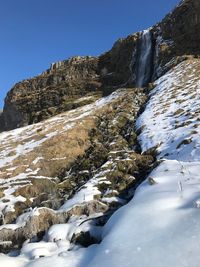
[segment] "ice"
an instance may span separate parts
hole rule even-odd
[[[152,34],[150,30],[148,29],[149,30],[145,30],[141,33],[140,42],[140,52],[138,62],[136,85],[136,86],[141,87],[145,85],[149,82],[151,73],[151,66],[150,68],[151,63],[152,51]]]

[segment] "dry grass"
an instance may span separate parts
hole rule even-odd
[[[2,186],[6,187],[7,183],[11,186],[15,186],[14,196],[18,196],[20,195],[26,198],[26,202],[23,204],[16,204],[15,207],[16,211],[8,216],[8,221],[12,221],[22,210],[28,206],[35,205],[29,200],[32,198],[39,203],[38,200],[45,201],[50,199],[50,195],[56,198],[59,191],[58,185],[47,177],[56,178],[61,171],[74,163],[78,156],[82,156],[91,144],[89,134],[91,130],[96,127],[97,118],[101,117],[104,114],[111,115],[116,112],[116,108],[121,104],[125,110],[130,106],[131,100],[131,90],[127,90],[127,93],[124,97],[121,97],[117,100],[113,100],[112,103],[99,108],[99,109],[84,117],[73,121],[73,127],[66,129],[67,121],[73,120],[73,117],[83,115],[80,111],[76,110],[64,113],[58,117],[58,120],[49,121],[49,120],[34,125],[30,135],[27,135],[23,133],[16,139],[9,135],[7,137],[7,143],[0,145],[0,149],[4,150],[9,146],[9,155],[15,156],[16,154],[16,148],[21,145],[34,141],[34,142],[42,140],[54,132],[57,133],[30,151],[23,153],[17,155],[17,157],[0,169],[0,179],[4,179],[6,183],[2,183],[0,187],[0,198],[4,197],[4,190]],[[12,182],[7,180],[16,177]],[[127,99],[127,94],[129,94],[130,98],[128,101]],[[44,178],[38,178],[38,176],[43,176]],[[35,161],[38,158],[39,156],[39,160]]]

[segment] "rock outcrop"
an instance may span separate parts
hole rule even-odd
[[[35,123],[57,114],[68,110],[91,102],[90,97],[79,101],[76,101],[81,97],[87,95],[89,96],[98,95],[99,86],[97,72],[98,61],[97,58],[89,57],[76,57],[69,60],[59,63],[52,64],[51,68],[35,78],[23,81],[15,85],[11,91],[8,94],[5,100],[5,105],[3,113],[3,119],[4,123],[3,128],[7,130],[30,124]]]
[[[186,0],[181,2],[181,3],[173,12],[166,16],[160,24],[161,29],[162,33],[164,39],[173,41],[170,51],[169,56],[173,56],[175,54],[176,56],[189,55],[200,55],[200,48],[199,44],[200,38],[200,32],[199,28],[200,22],[200,2],[197,0]]]

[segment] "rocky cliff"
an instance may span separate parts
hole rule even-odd
[[[87,95],[98,95],[99,85],[97,72],[98,62],[97,58],[87,57],[77,57],[66,61],[56,63],[51,65],[51,68],[40,75],[32,79],[23,81],[15,85],[13,89],[8,94],[5,100],[5,105],[3,115],[4,125],[5,129],[10,129],[29,124],[38,122],[53,115],[57,114],[79,106],[83,103],[86,104],[91,101],[89,99],[77,101],[80,97]]]
[[[31,79],[23,81],[15,85],[8,94],[6,98],[3,113],[0,117],[0,130],[7,130],[41,121],[52,116],[88,103],[101,96],[109,93],[121,87],[142,86],[146,85],[162,75],[173,66],[190,56],[198,56],[200,53],[199,43],[200,37],[199,25],[200,21],[200,5],[198,0],[184,0],[176,8],[159,23],[151,28],[147,31],[134,34],[123,39],[119,39],[114,45],[111,50],[98,57],[76,57],[63,61],[52,64],[51,68],[40,75]],[[86,100],[76,101],[82,96],[90,97]]]
[[[199,44],[200,38],[200,32],[199,28],[200,22],[200,2],[197,0],[185,0],[180,2],[180,4],[158,24],[154,28],[154,33],[156,37],[156,51],[158,48],[157,55],[157,64],[156,68],[160,68],[161,70],[164,66],[168,69],[179,61],[185,58],[185,56],[189,56],[191,55],[196,57],[200,55],[200,48]],[[157,74],[158,78],[160,75],[160,71]],[[170,67],[170,62],[172,64]]]

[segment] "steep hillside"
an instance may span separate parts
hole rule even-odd
[[[137,143],[137,137],[134,131],[134,123],[141,106],[147,100],[143,90],[131,89],[122,89],[89,105],[62,114],[40,123],[0,134],[0,210],[1,214],[0,229],[0,244],[1,250],[6,252],[14,248],[20,248],[25,240],[38,236],[38,240],[44,237],[45,231],[52,225],[58,223],[65,223],[72,221],[72,217],[77,217],[75,221],[82,223],[96,216],[103,225],[115,210],[126,203],[133,195],[135,186],[143,180],[152,167],[155,159],[152,155],[140,155]],[[82,244],[97,242],[94,237],[78,237],[79,242],[74,235],[72,244],[78,242]]]
[[[31,79],[23,81],[15,85],[6,97],[3,113],[0,117],[0,130],[8,130],[38,122],[60,113],[83,105],[90,102],[89,97],[86,101],[76,102],[79,98],[84,96],[97,97],[108,94],[118,88],[135,86],[139,87],[144,86],[153,81],[184,59],[188,57],[196,57],[200,54],[199,47],[200,35],[199,30],[200,16],[200,5],[198,0],[185,0],[177,7],[160,23],[145,31],[133,34],[123,39],[119,39],[114,45],[111,50],[98,57],[76,57],[52,64],[51,68],[40,75]]]
[[[200,69],[200,60],[186,60],[175,67],[155,82],[155,88],[150,93],[148,102],[144,111],[136,122],[139,135],[139,139],[143,150],[143,160],[137,151],[126,148],[124,152],[119,146],[119,140],[111,143],[112,149],[109,153],[109,158],[97,171],[95,175],[89,177],[87,183],[69,200],[60,208],[56,214],[70,211],[71,216],[65,223],[53,225],[39,243],[40,238],[30,240],[24,243],[20,254],[13,264],[13,258],[2,254],[0,261],[11,266],[68,266],[72,267],[83,266],[109,266],[113,267],[121,265],[125,267],[134,266],[156,266],[160,267],[175,266],[198,266],[199,258],[199,188],[200,184],[199,169],[199,100],[198,96],[200,88],[198,76]],[[104,226],[107,219],[101,219],[114,207],[107,204],[112,202],[124,204],[127,200],[127,193],[120,195],[120,186],[124,189],[122,179],[126,179],[127,174],[132,176],[129,181],[134,181],[138,174],[141,180],[141,171],[145,167],[148,173],[153,162],[152,156],[145,155],[145,151],[149,151],[152,147],[156,148],[160,164],[150,173],[148,177],[136,191],[134,197],[129,203],[114,214]],[[38,208],[18,218],[17,224],[21,223],[30,218],[43,218],[43,208]],[[121,114],[123,106],[123,96],[126,103],[126,109],[129,114],[126,91],[121,91],[120,104],[116,98]],[[96,208],[89,208],[85,214],[77,210],[78,205],[84,206],[89,204],[92,198]],[[17,228],[16,224],[1,227],[1,234],[4,228]],[[135,96],[129,100],[130,105],[134,103]],[[84,248],[90,244],[98,243],[102,243]],[[119,92],[110,96],[112,97],[119,96]],[[137,163],[142,169],[135,169]],[[127,188],[134,188],[132,183]],[[116,116],[112,122],[116,123]],[[122,174],[117,176],[116,171]],[[126,117],[132,118],[126,113]],[[115,180],[112,184],[112,176]],[[73,208],[73,212],[69,209]]]
[[[199,76],[200,64],[200,60],[189,60],[180,64],[154,83],[156,86],[150,95],[150,99],[144,112],[137,121],[138,128],[141,132],[140,137],[140,142],[144,151],[153,146],[157,146],[158,158],[162,159],[159,166],[150,174],[148,178],[137,190],[133,199],[128,205],[116,212],[104,228],[102,243],[95,248],[91,248],[90,253],[86,254],[89,259],[89,263],[84,266],[91,267],[110,266],[112,267],[119,266],[127,267],[132,266],[140,267],[141,266],[159,267],[178,266],[198,266],[200,258],[199,253],[199,240],[200,236],[199,227],[200,218],[199,209],[200,168],[199,153],[200,132],[199,123],[199,105],[200,100],[198,96],[200,91]],[[29,266],[43,266],[33,264]],[[46,263],[42,260],[37,263]],[[70,266],[78,266],[74,264]]]
[[[7,96],[4,109],[0,117],[0,265],[11,267],[49,267],[53,266],[86,267],[167,267],[171,266],[190,267],[199,267],[200,213],[199,214],[200,201],[200,77],[199,40],[200,4],[197,0],[184,0],[161,22],[150,28],[117,41],[110,51],[98,57],[77,57],[52,64],[51,68],[38,76],[21,82],[14,86]]]

